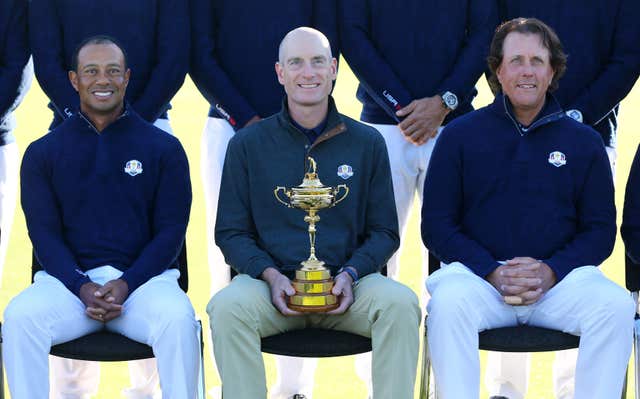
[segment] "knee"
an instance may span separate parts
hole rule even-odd
[[[212,297],[208,304],[206,309],[210,319],[211,329],[215,326],[226,326],[233,325],[246,320],[250,318],[251,310],[256,304],[248,300],[246,296],[236,294],[235,291],[225,288],[220,291]]]
[[[429,319],[442,317],[447,318],[457,318],[465,314],[471,309],[475,308],[473,295],[469,295],[469,291],[470,287],[465,277],[459,278],[450,278],[440,282],[437,287],[431,294],[427,308],[429,315]]]
[[[19,296],[12,299],[4,310],[3,336],[9,337],[14,331],[29,331],[29,334],[33,334],[36,330],[36,327],[40,326],[41,322],[38,321],[41,313],[37,307],[22,298]]]
[[[420,325],[421,312],[418,299],[415,293],[408,287],[400,283],[395,282],[383,291],[383,297],[381,300],[381,305],[382,313],[397,320],[403,320],[413,325]]]
[[[156,303],[154,307],[155,311],[153,316],[159,323],[162,330],[171,330],[173,335],[177,332],[182,332],[190,334],[197,331],[197,322],[195,318],[195,314],[192,306],[185,294],[185,298],[166,298],[169,300]]]

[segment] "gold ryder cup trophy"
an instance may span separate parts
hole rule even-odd
[[[349,194],[349,189],[344,183],[334,187],[325,187],[320,181],[316,173],[317,167],[314,158],[308,157],[309,167],[301,185],[287,189],[278,185],[273,192],[277,200],[287,206],[300,209],[308,213],[303,220],[309,224],[308,231],[310,243],[310,257],[305,261],[301,262],[302,267],[296,271],[295,278],[292,283],[296,291],[295,295],[289,297],[289,309],[304,312],[325,312],[337,308],[338,304],[336,296],[332,294],[333,280],[328,269],[324,267],[324,262],[316,258],[315,247],[316,223],[321,219],[316,213],[322,209],[332,207],[344,199]],[[283,201],[279,195],[280,190],[286,195],[288,201]],[[339,199],[337,196],[342,188],[344,193]]]

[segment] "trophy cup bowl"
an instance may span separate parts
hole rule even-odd
[[[332,207],[343,200],[348,194],[349,190],[347,186],[343,184],[333,187],[326,187],[320,181],[316,173],[317,165],[313,158],[308,157],[309,169],[305,175],[302,184],[296,187],[287,188],[281,186],[275,187],[274,194],[276,199],[287,207],[301,209],[307,213],[303,220],[309,224],[308,230],[310,245],[310,257],[301,263],[302,267],[295,272],[295,278],[292,283],[296,293],[288,299],[288,305],[290,309],[302,312],[324,312],[334,309],[339,305],[336,296],[332,294],[333,280],[328,269],[324,267],[324,262],[316,258],[315,251],[315,245],[316,223],[321,219],[316,213],[322,209]],[[287,197],[284,201],[280,196],[280,191]],[[344,190],[344,194],[338,198],[340,190]]]

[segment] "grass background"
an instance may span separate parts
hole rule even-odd
[[[170,113],[171,124],[176,135],[186,149],[190,164],[193,189],[193,203],[187,236],[189,261],[190,286],[189,295],[198,316],[202,320],[208,336],[208,320],[205,310],[210,294],[209,284],[210,280],[206,254],[206,234],[205,211],[200,171],[200,139],[209,106],[188,78],[172,102],[173,109]],[[9,300],[30,283],[31,247],[25,227],[24,216],[18,204],[10,237],[2,231],[2,239],[10,239],[8,253],[4,267],[0,292],[0,309],[4,309]],[[314,395],[315,399],[364,398],[366,394],[365,387],[355,375],[352,356],[343,358],[321,359],[318,364]],[[640,107],[640,88],[636,87],[622,104],[619,129],[616,204],[618,211],[618,225],[620,224],[625,184],[638,141],[636,128],[640,117],[633,112]],[[18,126],[15,132],[21,155],[28,144],[45,133],[51,120],[51,111],[46,107],[47,99],[34,79],[31,89],[17,112]],[[422,288],[420,239],[419,230],[419,206],[415,202],[402,248],[400,280],[419,294]],[[532,355],[531,377],[527,398],[552,398],[551,368],[553,356],[550,352]],[[346,63],[342,61],[334,96],[341,112],[358,119],[361,106],[355,98],[356,80]],[[121,398],[121,388],[128,386],[128,371],[125,363],[104,363],[98,398]],[[607,275],[620,284],[624,284],[624,252],[622,242],[618,234],[614,254],[601,266]],[[213,369],[208,348],[205,348],[205,362],[206,382],[208,387],[219,384],[219,380]],[[473,104],[477,107],[490,103],[492,96],[482,78],[478,86],[480,93]],[[269,387],[275,380],[275,369],[272,356],[265,355]],[[633,382],[631,378],[627,397],[632,398]],[[486,355],[480,352],[483,365]],[[481,397],[488,396],[482,387]],[[210,345],[207,337],[205,345]]]

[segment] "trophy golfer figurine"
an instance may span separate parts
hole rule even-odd
[[[296,271],[293,286],[297,293],[289,298],[289,308],[303,312],[325,312],[337,308],[338,304],[336,296],[332,294],[333,280],[328,269],[324,267],[324,262],[318,259],[315,254],[315,246],[316,224],[321,218],[316,214],[321,209],[333,207],[347,196],[350,189],[344,184],[333,187],[325,187],[320,181],[316,173],[317,165],[313,158],[308,157],[309,167],[301,185],[287,189],[278,185],[273,192],[277,200],[287,206],[297,208],[308,212],[303,221],[309,223],[308,229],[310,244],[310,257],[305,261],[301,262],[302,267]],[[280,190],[284,192],[288,200],[284,202],[279,195]],[[338,199],[339,189],[344,189],[344,194]]]

